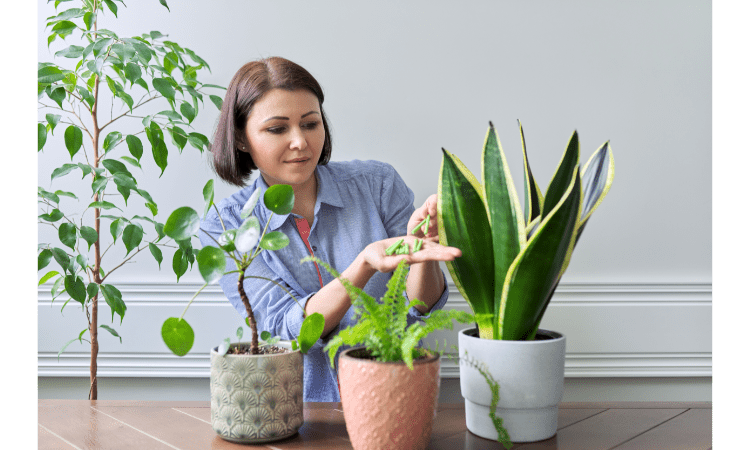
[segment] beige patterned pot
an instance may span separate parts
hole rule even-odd
[[[297,350],[279,354],[261,355],[219,355],[216,348],[211,349],[211,367],[210,380],[211,402],[211,423],[213,428],[220,437],[229,441],[241,443],[259,443],[275,441],[294,435],[303,423],[303,355]],[[231,344],[235,347],[240,344]]]
[[[354,450],[370,450],[401,449],[420,450],[426,448],[429,441],[434,417],[436,413],[439,384],[439,354],[432,354],[427,358],[414,362],[414,370],[410,370],[403,362],[381,362],[355,357],[367,354],[363,347],[343,351],[339,360],[339,377],[343,410],[348,434]]]

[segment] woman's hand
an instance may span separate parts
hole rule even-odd
[[[363,250],[361,254],[367,264],[373,269],[377,271],[386,273],[394,271],[401,260],[406,260],[408,265],[431,261],[450,261],[461,256],[461,251],[457,248],[440,245],[436,236],[425,238],[419,251],[415,252],[413,250],[418,237],[412,235],[407,236],[391,238],[375,242],[369,245]],[[400,255],[396,254],[390,255],[386,255],[386,249],[401,239],[409,244],[410,252],[408,255],[404,254]]]
[[[423,231],[423,227],[420,227],[414,235],[417,237],[434,237],[438,236],[437,217],[437,195],[434,194],[427,198],[423,205],[415,210],[415,211],[411,216],[407,224],[406,234],[411,235],[412,230],[416,227],[429,215],[430,217],[429,228],[426,234]]]

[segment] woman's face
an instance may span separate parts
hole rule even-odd
[[[256,101],[249,116],[245,132],[247,143],[243,151],[248,152],[269,186],[277,184],[289,184],[296,188],[317,185],[313,173],[322,152],[325,136],[319,102],[314,94],[306,90],[289,91],[281,89],[272,89]]]

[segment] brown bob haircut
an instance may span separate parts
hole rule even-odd
[[[241,146],[246,145],[245,130],[249,116],[255,103],[270,90],[278,88],[292,91],[301,89],[308,90],[316,96],[320,105],[323,126],[325,131],[325,139],[318,165],[326,165],[330,159],[332,150],[331,135],[323,107],[324,95],[321,87],[314,77],[305,69],[292,61],[279,57],[270,57],[247,63],[239,69],[230,82],[223,103],[211,146],[213,171],[226,182],[240,187],[245,186],[253,170],[258,169],[248,152],[239,151]]]

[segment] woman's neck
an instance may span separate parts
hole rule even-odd
[[[303,217],[307,220],[310,227],[312,227],[314,219],[314,210],[317,198],[317,192],[318,184],[316,175],[314,172],[308,182],[301,185],[292,185],[295,197],[295,202],[292,213],[297,214]]]

